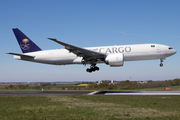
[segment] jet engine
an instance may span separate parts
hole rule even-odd
[[[123,66],[124,62],[124,55],[122,54],[111,54],[107,55],[107,57],[105,59],[105,63],[111,66],[112,67],[116,67]]]

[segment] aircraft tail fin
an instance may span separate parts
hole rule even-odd
[[[41,49],[30,39],[22,32],[17,28],[13,28],[13,31],[15,35],[21,49],[23,53],[33,52],[37,51],[41,51]]]

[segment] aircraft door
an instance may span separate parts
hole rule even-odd
[[[158,53],[161,53],[161,47],[159,46],[157,46],[157,49]]]

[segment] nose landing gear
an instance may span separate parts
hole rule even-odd
[[[163,65],[164,64],[160,63],[160,67],[163,67]]]
[[[163,63],[162,63],[164,59],[160,59],[160,67],[163,67]]]

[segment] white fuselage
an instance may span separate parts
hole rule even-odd
[[[144,60],[163,59],[172,55],[176,53],[176,51],[170,47],[165,45],[157,44],[139,44],[135,45],[129,45],[111,46],[94,47],[90,47],[84,48],[90,50],[97,52],[104,53],[107,55],[111,54],[115,54],[122,53],[124,56],[124,61],[131,61]],[[27,55],[34,56],[34,58],[28,58],[14,55],[14,58],[17,59],[29,61],[34,62],[49,64],[57,65],[76,64],[82,64],[82,57],[76,57],[78,56],[73,53],[70,53],[68,50],[64,49],[59,49],[55,50],[46,50],[42,51],[25,53],[24,55]],[[97,61],[97,63],[103,63],[103,61]]]

